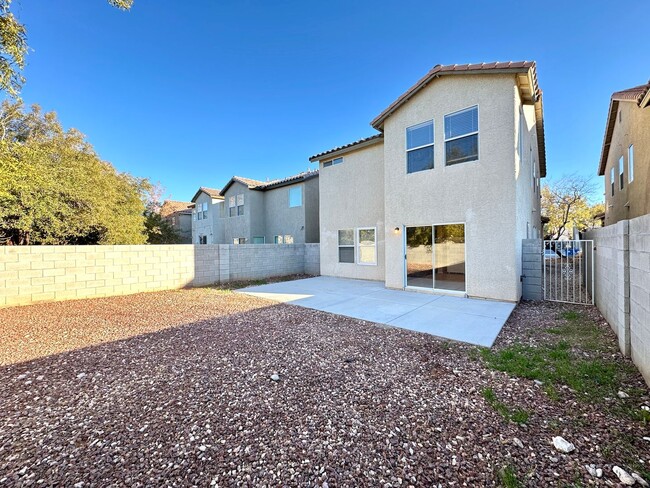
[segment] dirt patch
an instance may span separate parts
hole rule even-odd
[[[630,398],[585,402],[578,393],[558,386],[553,397],[533,380],[492,368],[478,347],[441,341],[428,335],[374,324],[215,289],[197,289],[58,303],[0,310],[1,358],[0,374],[0,485],[129,486],[229,486],[233,485],[348,486],[494,486],[558,486],[614,483],[613,464],[637,471],[650,464],[647,422],[628,414],[648,400],[648,390],[616,350],[613,335],[594,309],[547,304],[520,304],[497,340],[496,353],[514,345],[540,346],[559,339],[554,330],[567,324],[564,312],[574,310],[593,318],[611,348],[597,353],[614,358],[628,372],[615,388],[630,392]],[[575,444],[576,450],[568,455],[557,452],[550,442],[558,434]],[[603,478],[591,477],[583,466],[594,463],[605,471]]]

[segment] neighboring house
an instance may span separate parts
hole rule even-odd
[[[313,156],[310,161],[320,163],[321,275],[385,281],[387,288],[448,293],[456,295],[515,301],[521,298],[522,239],[541,237],[540,196],[540,178],[546,175],[542,98],[534,62],[518,62],[463,65],[436,66],[371,122],[378,134]]]
[[[610,225],[625,219],[630,219],[650,213],[650,82],[644,85],[613,93],[611,97],[604,140],[601,155],[598,174],[605,177],[605,210],[604,225]]]
[[[235,176],[225,185],[220,194],[224,199],[225,218],[224,223],[224,243],[245,244],[266,244],[314,243],[319,241],[319,196],[318,171],[311,171],[285,178],[266,182]]]
[[[166,200],[161,207],[160,214],[175,230],[181,238],[181,243],[192,243],[192,210],[188,207],[192,204],[189,202],[185,202]]]
[[[223,243],[223,219],[224,215],[223,204],[223,198],[220,194],[220,190],[201,186],[192,199],[191,203],[192,211],[192,243],[197,244],[216,244]]]

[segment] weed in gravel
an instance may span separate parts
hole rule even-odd
[[[483,389],[482,394],[487,403],[497,412],[507,420],[510,420],[518,424],[524,424],[528,422],[530,415],[528,411],[516,408],[517,409],[511,409],[504,403],[497,399],[496,395],[493,389],[488,387],[488,388]]]
[[[548,333],[561,337],[565,341],[585,351],[596,351],[611,348],[611,345],[603,334],[601,329],[588,317],[577,311],[566,311],[560,315],[565,323],[556,327],[547,329]]]
[[[514,468],[508,465],[500,469],[498,474],[501,485],[505,488],[518,488],[523,486],[522,482],[520,481]]]

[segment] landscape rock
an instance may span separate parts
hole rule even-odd
[[[276,382],[280,380],[280,376],[277,373],[273,373],[270,377],[270,379]]]
[[[561,452],[565,453],[569,453],[575,450],[575,445],[570,442],[561,437],[562,436],[553,437],[553,444],[556,449]]]
[[[623,391],[617,391],[619,392],[617,394],[619,398],[624,399],[629,398],[629,395]]]
[[[524,446],[522,442],[519,438],[515,437],[513,439],[513,444],[522,449],[524,448]]]
[[[618,466],[614,466],[613,471],[624,485],[632,486],[636,483],[636,479],[626,471],[622,468]]]
[[[636,472],[632,472],[632,474],[631,474],[635,481],[641,485],[641,486],[646,487],[650,486],[648,482],[644,479],[637,473]]]

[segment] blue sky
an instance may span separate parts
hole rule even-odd
[[[30,47],[23,100],[57,112],[63,124],[83,131],[100,155],[121,170],[162,183],[173,199],[189,200],[199,186],[221,187],[234,174],[265,180],[290,175],[310,168],[309,155],[373,134],[369,121],[436,64],[522,60],[535,60],[544,94],[548,174],[552,179],[573,171],[588,175],[596,174],[610,93],[646,82],[650,76],[650,58],[642,15],[647,11],[647,1],[529,2],[340,1],[198,0],[137,0],[129,13],[111,8],[105,0],[14,0],[13,11],[27,27]]]

